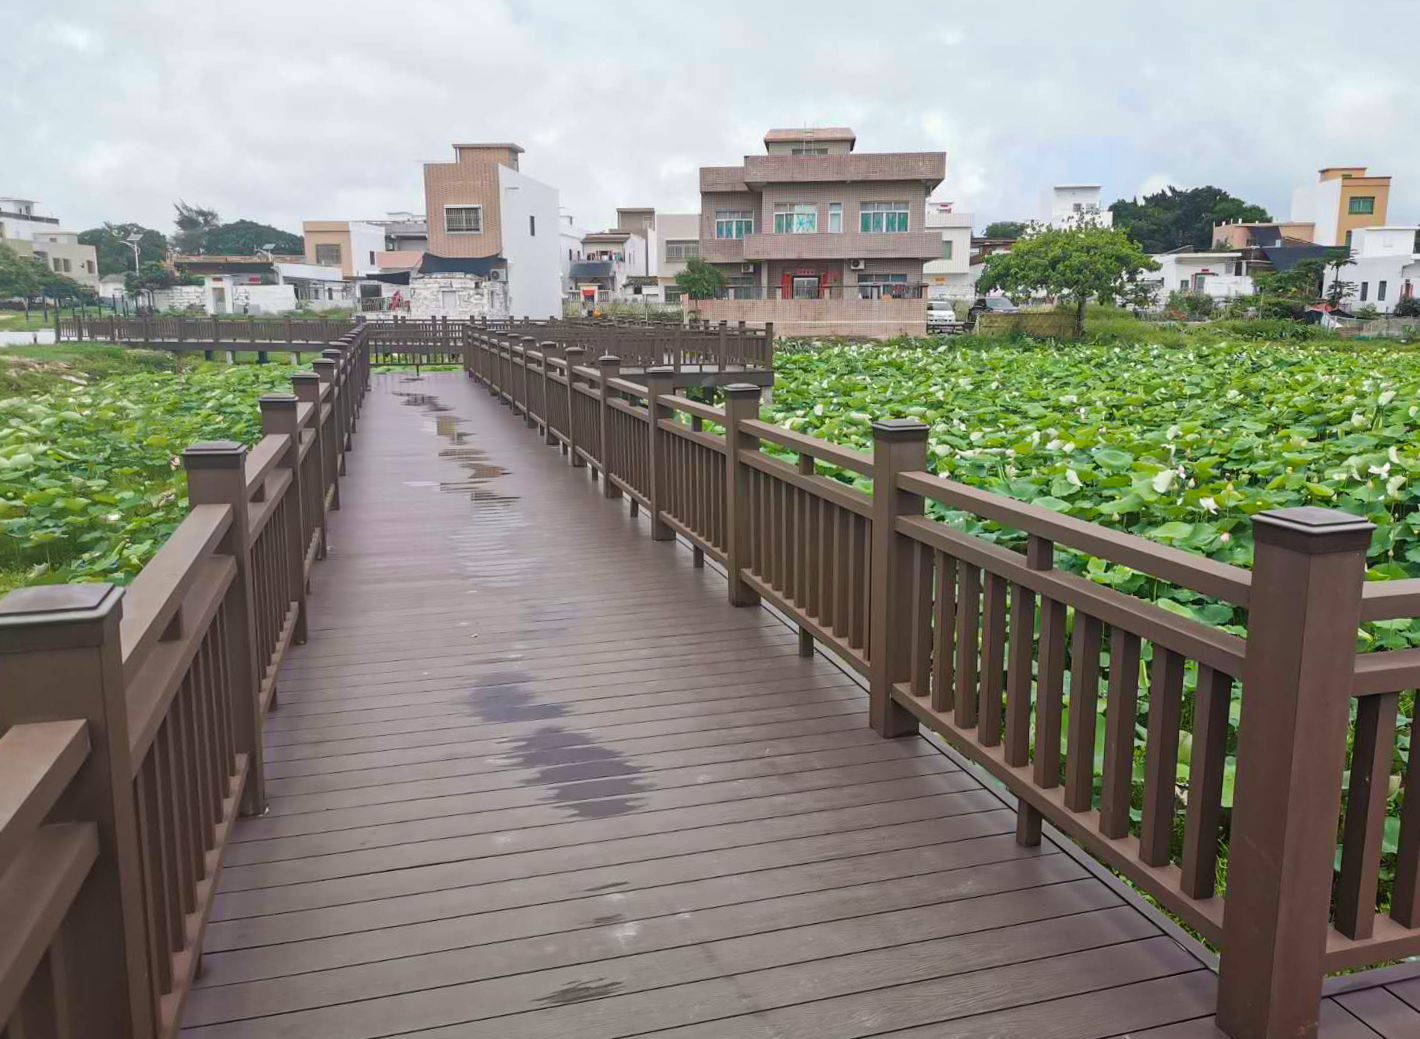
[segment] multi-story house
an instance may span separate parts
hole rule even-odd
[[[1064,228],[1089,224],[1112,227],[1113,212],[1101,206],[1101,184],[1062,184],[1053,186],[1044,206],[1043,222],[1049,227]]]
[[[1379,313],[1390,313],[1400,300],[1414,297],[1420,290],[1420,225],[1393,225],[1358,228],[1354,230],[1351,246],[1354,264],[1343,268],[1340,275],[1342,281],[1352,282],[1356,287],[1344,302],[1353,309],[1372,305]],[[1327,282],[1336,275],[1327,271]]]
[[[958,299],[973,298],[976,279],[971,270],[973,213],[955,211],[951,202],[929,202],[926,207],[925,225],[929,228],[938,230],[941,236],[941,252],[939,257],[924,264],[923,275],[929,297]]]
[[[742,166],[701,168],[700,256],[726,273],[727,300],[685,303],[712,320],[774,321],[781,331],[886,336],[925,329],[924,262],[942,257],[943,241],[940,230],[925,226],[925,199],[946,176],[944,152],[856,153],[854,131],[844,128],[774,129],[765,134],[765,155],[745,156]]]
[[[663,213],[657,215],[656,222],[658,255],[657,270],[663,300],[667,303],[680,303],[682,293],[675,276],[685,269],[687,262],[700,257],[700,213],[673,214]]]
[[[305,264],[339,268],[344,279],[352,279],[379,273],[378,255],[385,251],[386,239],[385,229],[373,222],[308,220],[303,222]]]
[[[1353,234],[1357,229],[1385,226],[1391,176],[1367,176],[1366,167],[1328,167],[1320,170],[1318,182],[1293,189],[1291,221],[1314,224],[1313,243],[1324,246],[1351,246]]]
[[[575,295],[571,271],[572,265],[583,260],[582,241],[587,232],[577,224],[574,215],[564,209],[559,209],[558,233],[559,237],[559,262],[561,277],[561,286],[564,298],[571,299]]]
[[[436,272],[440,284],[427,293],[416,293],[411,280],[411,294],[455,302],[458,309],[448,316],[467,316],[469,293],[461,281],[499,282],[505,290],[509,316],[545,318],[562,312],[558,190],[521,173],[519,166],[524,149],[513,143],[454,144],[455,161],[424,163],[428,243],[420,271]],[[426,309],[429,314],[437,313],[441,302]]]
[[[96,293],[100,285],[95,246],[78,243],[78,232],[62,229],[58,218],[37,213],[34,200],[0,196],[0,240],[20,255],[38,259],[54,272],[68,277]]]

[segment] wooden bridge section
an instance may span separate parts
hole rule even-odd
[[[226,447],[193,452],[194,514],[123,598],[101,585],[19,593],[0,608],[0,1018],[7,1039],[44,1035],[240,1037],[735,1037],[1014,1036],[1181,1039],[1245,1038],[1319,1034],[1330,1039],[1417,1035],[1420,974],[1411,964],[1323,981],[1321,970],[1402,957],[1413,942],[1404,904],[1376,914],[1372,786],[1348,788],[1338,903],[1329,920],[1305,881],[1330,876],[1334,835],[1275,832],[1303,778],[1269,789],[1267,748],[1243,743],[1232,851],[1295,917],[1267,917],[1237,874],[1224,899],[1203,880],[1216,852],[1217,796],[1145,784],[1142,830],[1081,777],[1094,748],[1057,714],[1060,676],[1123,653],[1138,673],[1139,638],[1154,646],[1145,763],[1169,760],[1175,671],[1201,683],[1192,729],[1196,771],[1212,775],[1209,700],[1238,671],[1267,691],[1248,645],[1054,569],[1039,540],[1073,545],[1252,603],[1252,632],[1274,656],[1342,645],[1318,630],[1290,649],[1269,642],[1269,617],[1310,624],[1305,587],[1272,601],[1266,543],[1252,576],[938,480],[922,472],[925,430],[882,422],[871,456],[760,423],[755,386],[732,386],[722,409],[674,394],[673,372],[651,366],[641,384],[625,378],[616,359],[481,330],[462,355],[467,372],[370,374],[367,335],[356,329],[298,395],[264,403],[269,436],[234,466]],[[1344,601],[1359,536],[1349,520],[1277,542],[1293,553],[1331,535],[1323,614],[1347,624],[1413,609],[1406,585]],[[1379,705],[1412,678],[1408,656],[1356,663],[1349,643],[1327,693]],[[1022,555],[915,517],[926,495],[1014,523],[1034,540]],[[1382,779],[1385,709],[1359,714],[1351,768]],[[1221,975],[1214,957],[1098,862],[1124,874],[1224,949]],[[1134,767],[1133,725],[1106,738],[1103,789]],[[1238,828],[1250,826],[1288,854],[1249,865]],[[1346,739],[1335,712],[1310,719],[1305,739]],[[1158,845],[1165,812],[1189,835],[1181,851]],[[892,490],[866,496],[831,474],[855,471]],[[1108,704],[1129,693],[1127,666],[1109,666]],[[1275,939],[1295,928],[1317,968]],[[1269,821],[1248,819],[1248,800],[1272,803]],[[1242,920],[1274,939],[1264,957]],[[1314,658],[1299,673],[1313,683],[1326,666]],[[1405,901],[1405,861],[1392,886]]]

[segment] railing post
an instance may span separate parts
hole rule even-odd
[[[540,351],[542,355],[542,371],[543,429],[545,443],[550,446],[558,445],[560,441],[554,432],[552,410],[553,392],[551,388],[553,384],[551,377],[552,368],[551,361],[558,359],[560,348],[556,342],[550,340],[540,343]]]
[[[340,459],[340,474],[345,475],[345,454],[352,446],[353,409],[350,391],[352,382],[350,366],[344,349],[333,348],[322,351],[322,356],[332,361],[334,365],[332,373],[336,387],[336,393],[333,404],[339,429]]]
[[[598,459],[602,480],[604,497],[613,499],[621,497],[621,491],[610,478],[610,466],[609,461],[612,432],[611,408],[610,403],[613,393],[609,386],[610,380],[619,376],[621,362],[617,356],[607,354],[598,358],[600,402],[599,420],[600,424],[600,450]]]
[[[763,353],[762,359],[763,367],[767,370],[773,370],[774,323],[770,321],[765,322]]]
[[[536,339],[531,336],[523,336],[520,341],[522,356],[523,375],[522,380],[522,397],[521,408],[526,426],[532,428],[536,426],[536,421],[533,417],[530,409],[531,397],[531,377],[529,369],[529,352],[536,348]]]
[[[576,411],[575,388],[576,379],[575,368],[581,365],[584,358],[585,348],[578,346],[572,346],[565,349],[567,385],[567,447],[570,465],[574,467],[584,467],[585,463],[577,451],[577,443],[575,415]]]
[[[187,472],[189,505],[217,504],[231,506],[231,523],[216,551],[233,557],[237,572],[223,599],[227,618],[228,647],[227,674],[232,695],[233,736],[236,750],[248,756],[248,775],[242,793],[241,810],[244,815],[261,815],[266,809],[259,689],[261,672],[256,659],[255,619],[250,596],[250,544],[245,464],[247,447],[232,441],[204,441],[191,445],[181,456]]]
[[[726,320],[721,320],[718,327],[717,352],[717,362],[718,370],[722,372],[726,371],[726,354],[727,346],[728,324]]]
[[[325,475],[328,483],[335,488],[330,507],[338,511],[340,497],[338,476],[342,474],[344,469],[342,438],[339,428],[338,413],[338,385],[335,379],[335,361],[322,357],[314,360],[313,365],[322,385],[328,387],[327,399],[330,410],[329,427],[321,419],[319,402],[316,417],[321,426],[321,441],[325,451]]]
[[[753,606],[759,603],[759,595],[743,580],[742,571],[748,562],[751,527],[749,508],[749,470],[739,459],[739,450],[759,450],[759,438],[742,430],[742,423],[748,420],[758,420],[760,413],[760,387],[747,384],[732,384],[724,387],[726,428],[726,487],[725,491],[726,525],[726,566],[729,600],[734,606]]]
[[[150,963],[137,811],[134,798],[127,705],[119,631],[123,590],[105,583],[26,587],[0,598],[0,732],[16,725],[60,719],[83,719],[91,751],[48,817],[50,823],[95,823],[98,837],[97,858],[65,917],[64,972],[83,992],[65,1003],[72,1035],[149,1039],[156,1034],[157,1008]]]
[[[667,483],[669,476],[664,451],[666,435],[658,428],[661,418],[672,418],[672,410],[658,402],[658,397],[674,393],[674,369],[668,366],[655,366],[646,369],[647,406],[649,446],[648,453],[650,518],[652,539],[659,541],[675,541],[675,532],[661,517],[667,495]]]
[[[1259,513],[1253,517],[1254,554],[1233,813],[1216,1024],[1234,1039],[1274,1039],[1316,1035],[1322,985],[1352,680],[1366,556],[1373,526],[1349,513],[1313,507],[1294,507]]]
[[[297,417],[298,398],[291,394],[262,395],[258,401],[261,411],[263,433],[267,435],[286,435],[289,439],[288,449],[277,467],[291,471],[291,483],[286,492],[286,533],[289,561],[288,598],[297,603],[297,612],[292,637],[293,644],[304,644],[307,640],[307,597],[304,564],[307,546],[303,535],[305,528],[304,508],[305,496],[301,483],[300,449],[301,431]]]
[[[917,733],[916,717],[892,698],[893,684],[910,676],[914,576],[912,554],[894,525],[898,516],[923,515],[923,498],[898,489],[898,474],[926,468],[928,426],[915,419],[888,419],[874,422],[873,484],[869,605],[869,722],[885,738]]]
[[[316,559],[325,559],[327,554],[327,526],[324,503],[325,488],[327,483],[325,469],[327,464],[320,412],[319,396],[320,378],[313,372],[300,372],[292,375],[291,380],[298,403],[307,403],[313,407],[311,425],[315,438],[310,450],[314,458],[313,468],[316,478],[316,487],[307,489],[314,512],[311,521],[313,527],[320,531]]]

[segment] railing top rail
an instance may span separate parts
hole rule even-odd
[[[648,393],[647,387],[641,384],[637,384],[620,378],[611,378],[606,382],[609,388],[641,397],[646,397]]]
[[[1246,570],[1121,532],[923,472],[911,472],[900,475],[900,488],[940,503],[1089,554],[1115,562],[1236,605],[1247,606],[1251,591],[1251,574]]]
[[[90,746],[86,724],[82,719],[16,725],[0,736],[0,875],[4,874],[42,822],[89,754]]]
[[[264,485],[266,478],[277,464],[287,449],[289,438],[284,434],[270,434],[263,437],[249,452],[245,461],[245,473],[246,489],[248,496]]]
[[[1416,617],[1420,615],[1420,577],[1396,580],[1368,582],[1362,587],[1362,621],[1369,621]]]
[[[741,428],[746,432],[780,446],[815,459],[844,468],[871,478],[875,469],[872,454],[840,446],[806,435],[792,432],[770,423],[757,420],[742,422]]]
[[[657,397],[657,404],[710,421],[723,426],[726,420],[723,409],[700,403],[679,395],[667,394]]]
[[[225,505],[199,505],[192,507],[188,515],[128,587],[124,601],[125,611],[119,627],[125,679],[129,681],[140,668],[153,644],[157,642],[179,608],[198,571],[196,563],[213,552],[233,520],[232,508]]]

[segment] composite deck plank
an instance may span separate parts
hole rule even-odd
[[[1420,1012],[1385,987],[1376,987],[1334,996],[1334,1001],[1384,1039],[1420,1039]]]
[[[721,575],[695,566],[683,545],[651,541],[645,510],[636,517],[461,374],[376,377],[329,529],[329,558],[312,572],[310,641],[289,651],[278,676],[279,706],[264,728],[271,813],[237,823],[184,1028],[188,1037],[575,1036],[796,1037],[1027,1034],[1073,1039],[1204,1023],[1212,1010],[1213,974],[1109,883],[1052,844],[1018,847],[1012,809],[923,739],[880,740],[866,727],[866,700],[856,680],[822,656],[799,658],[797,635],[765,611],[730,607]]]

